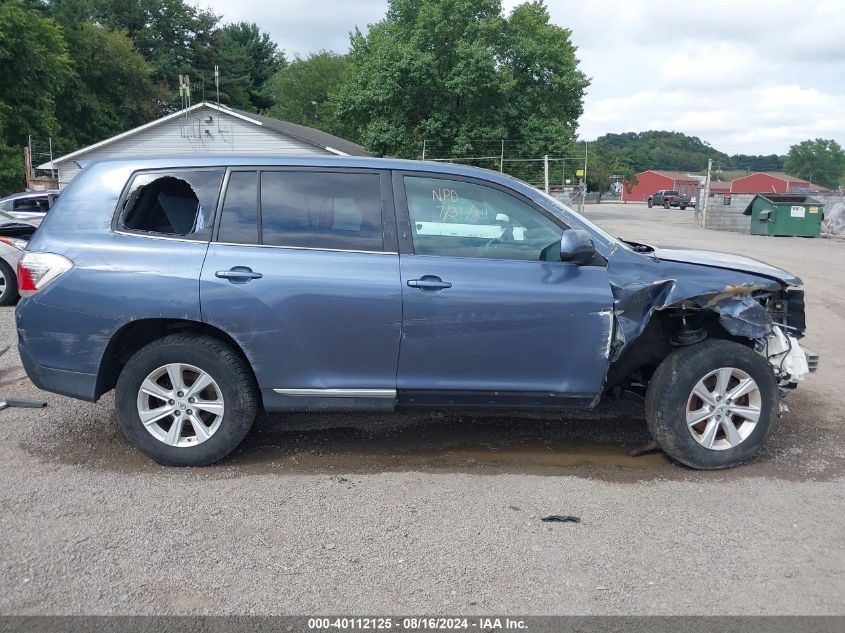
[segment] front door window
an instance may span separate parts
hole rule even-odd
[[[418,255],[429,255],[538,261],[559,259],[559,241],[563,229],[529,205],[512,196],[493,188],[469,182],[445,179],[407,176],[404,180],[410,218],[414,251]]]

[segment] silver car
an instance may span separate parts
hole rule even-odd
[[[0,211],[0,306],[11,305],[17,301],[18,295],[16,269],[18,261],[26,248],[28,240],[40,223],[41,219],[25,220],[19,219],[4,211]]]
[[[0,199],[0,212],[4,212],[18,219],[29,220],[40,220],[44,218],[60,194],[60,190],[48,190],[44,191],[32,191],[14,194]]]

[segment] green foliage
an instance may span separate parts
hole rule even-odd
[[[759,171],[783,171],[785,156],[780,156],[776,154],[764,155],[757,155],[735,154],[730,157],[729,168],[734,168],[738,170],[744,170],[741,175],[746,175],[750,172]]]
[[[55,116],[55,97],[63,88],[71,73],[71,62],[59,27],[54,20],[47,18],[36,8],[27,7],[19,0],[6,0],[0,4],[0,86],[4,87],[0,95],[0,190],[19,190],[24,183],[23,162],[20,151],[30,134],[36,137],[44,137],[58,132],[58,123]]]
[[[608,150],[616,153],[636,172],[652,169],[659,169],[683,171],[697,171],[706,170],[708,159],[728,165],[730,159],[727,155],[714,149],[710,145],[696,137],[688,136],[680,132],[658,131],[648,131],[639,133],[607,134],[596,139],[593,145],[597,151]]]
[[[248,81],[246,91],[248,98],[247,109],[256,110],[263,110],[273,105],[273,99],[269,87],[269,82],[279,68],[285,65],[284,56],[267,34],[262,32],[255,23],[240,22],[226,26],[221,29],[221,52],[230,51],[244,55],[246,59],[245,73]]]
[[[272,80],[271,87],[275,102],[267,114],[287,121],[317,128],[327,132],[343,136],[352,133],[336,115],[333,97],[344,79],[347,63],[345,56],[326,51],[320,51],[309,56],[305,59],[296,58],[287,66],[281,69]]]
[[[219,21],[219,17],[209,10],[203,10],[188,4],[183,0],[84,0],[83,4],[90,7],[89,20],[117,31],[125,31],[137,50],[151,64],[153,80],[174,92],[178,90],[178,74],[187,74],[192,68],[194,43],[201,40],[209,40]],[[77,0],[63,0],[72,3]]]
[[[153,83],[150,65],[133,47],[131,40],[123,32],[116,32],[89,22],[77,22],[66,26],[64,33],[72,60],[74,72],[57,99],[61,105],[55,112],[62,132],[55,143],[60,152],[88,145],[141,124],[158,116],[158,105],[165,96],[163,89]]]
[[[785,162],[785,170],[791,175],[831,188],[838,186],[840,180],[845,174],[845,153],[840,145],[835,140],[818,138],[814,140],[806,140],[791,146]]]
[[[578,69],[569,30],[551,24],[544,2],[528,2],[515,8],[508,18],[504,17],[500,0],[391,0],[385,19],[371,27],[366,36],[357,31],[352,35],[346,77],[334,100],[337,116],[351,126],[356,137],[374,153],[412,157],[420,155],[423,139],[451,140],[451,156],[466,154],[475,139],[515,139],[522,142],[517,151],[535,155],[566,153],[572,146],[577,119],[582,111],[582,98],[589,81]]]
[[[270,39],[268,33],[262,33],[255,23],[239,22],[217,29],[206,38],[197,40],[193,57],[193,76],[200,75],[200,82],[204,83],[206,99],[211,100],[217,99],[213,81],[215,64],[220,68],[220,97],[221,103],[250,111],[265,110],[274,103],[270,83],[275,73],[285,65],[284,55]],[[198,96],[194,87],[194,99]]]
[[[617,150],[612,150],[601,146],[591,145],[588,154],[587,185],[589,191],[594,191],[598,193],[598,199],[600,203],[602,195],[610,190],[615,177],[621,177],[622,181],[627,183],[628,192],[637,184],[636,171],[627,161],[623,154]]]

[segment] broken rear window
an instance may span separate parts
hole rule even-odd
[[[210,234],[224,170],[179,170],[177,171],[140,173],[134,177],[128,194],[124,200],[117,227],[125,230],[164,235],[200,237],[207,238]]]

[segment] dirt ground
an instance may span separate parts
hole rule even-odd
[[[820,370],[786,400],[789,408],[756,461],[729,471],[697,472],[670,463],[661,453],[629,458],[627,451],[649,440],[639,404],[627,402],[604,403],[594,415],[487,412],[275,416],[260,420],[240,449],[223,463],[204,469],[167,469],[150,462],[128,446],[116,428],[111,394],[93,405],[37,391],[25,377],[16,352],[13,309],[0,307],[0,355],[0,397],[45,398],[47,410],[7,409],[0,416],[0,614],[287,613],[558,614],[844,614],[845,576],[843,387],[845,383],[845,240],[772,238],[705,231],[694,226],[693,212],[607,204],[587,207],[586,215],[618,236],[659,245],[693,246],[744,254],[780,265],[804,278],[809,326],[804,344],[821,355]],[[549,524],[539,521],[544,514],[577,514],[581,523]]]

